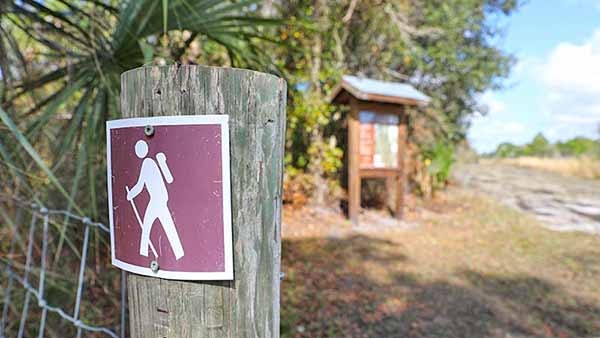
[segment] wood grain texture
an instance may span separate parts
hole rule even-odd
[[[396,200],[395,215],[397,219],[402,219],[404,216],[405,199],[406,181],[406,161],[408,129],[408,118],[405,112],[401,116],[398,127],[398,151],[397,153],[398,169],[396,192]]]
[[[359,171],[360,176],[361,180],[363,178],[383,178],[390,177],[394,178],[398,177],[399,169],[395,168],[361,168]]]
[[[403,105],[387,103],[378,102],[364,101],[354,98],[355,102],[354,105],[358,111],[368,111],[376,113],[387,114],[392,114],[399,115],[403,114],[405,110],[405,106]]]
[[[281,210],[283,159],[285,124],[286,82],[272,75],[238,69],[197,66],[167,66],[163,67],[142,67],[123,73],[121,77],[121,106],[123,117],[135,117],[180,115],[229,114],[230,124],[231,182],[234,265],[234,281],[210,282],[171,281],[131,274],[127,275],[131,338],[259,337],[279,337],[279,316],[281,231]]]
[[[350,220],[354,225],[358,225],[358,220],[360,211],[361,191],[360,166],[360,133],[359,110],[357,106],[357,101],[355,98],[351,98],[350,105],[350,111],[348,115],[348,216]]]

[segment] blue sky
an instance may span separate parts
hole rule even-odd
[[[487,114],[474,116],[468,135],[471,145],[479,152],[493,151],[499,143],[506,142],[521,144],[529,142],[538,132],[542,132],[552,141],[563,140],[577,136],[598,137],[598,128],[600,124],[600,0],[530,0],[518,12],[502,22],[506,27],[505,35],[496,45],[516,56],[517,61],[510,76],[505,82],[505,89],[483,93],[479,101],[487,107]]]

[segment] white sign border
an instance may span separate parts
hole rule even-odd
[[[168,116],[131,118],[106,121],[107,153],[107,177],[108,199],[111,245],[111,263],[115,266],[129,272],[152,277],[177,280],[234,280],[233,267],[231,209],[230,176],[229,115],[186,115],[184,116]],[[180,125],[221,125],[222,178],[224,242],[225,272],[189,272],[171,271],[160,269],[155,273],[148,267],[142,267],[124,262],[117,259],[115,253],[115,236],[113,216],[112,183],[111,142],[110,131],[114,129],[133,127],[143,127],[147,125],[157,126]]]

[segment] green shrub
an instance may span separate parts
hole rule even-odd
[[[597,157],[600,153],[600,142],[587,138],[583,137],[577,137],[572,139],[565,142],[559,142],[555,145],[562,156],[577,156],[588,155]]]
[[[455,150],[453,144],[442,142],[438,142],[429,147],[425,148],[422,153],[427,169],[427,171],[432,180],[432,189],[438,189],[443,188],[446,184],[449,178],[454,159]]]
[[[506,158],[511,158],[524,156],[539,157],[554,157],[558,156],[567,157],[573,157],[588,156],[594,158],[600,158],[600,141],[584,137],[578,137],[562,142],[551,143],[546,139],[542,133],[538,133],[531,142],[522,146],[518,146],[506,142],[499,145],[494,153],[490,154],[495,157]]]

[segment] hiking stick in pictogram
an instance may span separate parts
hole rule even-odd
[[[137,220],[139,224],[143,231],[143,224],[137,209],[133,200],[134,199],[130,200],[130,203],[133,209]],[[158,256],[158,255],[156,250],[151,241],[149,241],[149,245],[156,259]],[[129,193],[129,188],[126,186],[125,188],[127,193]]]

